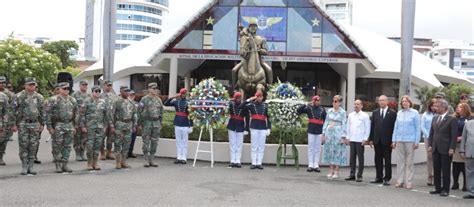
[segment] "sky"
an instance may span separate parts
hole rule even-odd
[[[84,36],[86,0],[4,0],[0,8],[0,38],[2,39],[12,33],[25,35],[27,37],[47,37],[56,40],[66,39],[72,41]],[[416,0],[415,37],[422,38],[463,40],[469,42],[474,42],[474,1],[470,0]],[[400,36],[401,8],[401,0],[353,0],[353,25],[386,36]],[[186,21],[193,13],[211,0],[170,0],[170,12],[166,27],[177,27]]]

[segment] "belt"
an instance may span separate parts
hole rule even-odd
[[[133,119],[129,118],[131,119],[122,119],[121,122],[129,122]]]
[[[242,117],[238,115],[231,115],[231,119],[242,121],[244,121],[244,117]]]
[[[317,124],[322,125],[323,125],[324,122],[322,120],[318,119],[309,119],[309,123]]]
[[[268,117],[264,115],[254,114],[250,116],[252,117],[252,119],[260,120],[265,121],[267,118]]]
[[[37,121],[38,120],[28,119],[27,119],[22,120],[26,123],[36,123]]]
[[[176,116],[180,116],[187,117],[188,115],[188,113],[184,112],[176,112],[175,114]]]
[[[150,121],[157,121],[161,119],[161,117],[157,117],[159,118],[148,118],[145,120]]]

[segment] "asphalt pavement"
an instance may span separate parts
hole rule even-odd
[[[461,197],[467,193],[454,189],[449,197],[428,194],[433,188],[426,185],[426,165],[416,165],[415,174],[414,189],[410,190],[396,188],[392,185],[388,187],[369,183],[375,176],[375,168],[365,167],[363,182],[344,181],[344,177],[350,173],[348,168],[341,168],[341,178],[330,180],[325,177],[329,168],[323,168],[321,173],[307,173],[304,166],[298,171],[288,165],[279,169],[272,165],[266,165],[264,170],[250,170],[248,164],[239,169],[227,167],[227,163],[216,163],[212,169],[209,162],[198,162],[193,169],[191,160],[185,165],[173,164],[174,159],[158,158],[159,168],[145,168],[143,158],[129,159],[132,169],[114,170],[114,161],[100,161],[102,171],[85,171],[86,163],[71,161],[70,165],[74,172],[69,174],[55,174],[51,153],[51,143],[45,143],[47,135],[43,135],[40,146],[39,158],[43,163],[35,166],[39,173],[34,176],[21,176],[18,154],[18,144],[15,137],[8,145],[5,159],[7,166],[0,166],[0,206],[431,206],[474,206],[474,200],[465,200]],[[72,151],[71,160],[75,157]]]

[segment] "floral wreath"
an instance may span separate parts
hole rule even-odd
[[[270,116],[270,120],[278,127],[282,130],[287,131],[291,131],[297,128],[301,127],[302,117],[297,114],[297,109],[301,104],[305,104],[304,100],[304,96],[299,88],[287,82],[283,84],[279,79],[278,82],[270,86],[269,90],[267,94],[267,102],[269,106],[268,111]]]
[[[211,127],[216,128],[219,124],[223,124],[225,120],[225,115],[228,103],[229,97],[228,92],[224,86],[219,82],[214,80],[214,78],[211,78],[203,80],[191,90],[191,98],[188,104],[189,104],[190,119],[192,119],[194,124],[199,127],[205,126],[207,128]]]

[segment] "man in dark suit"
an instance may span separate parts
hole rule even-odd
[[[430,194],[440,194],[440,196],[449,196],[450,178],[452,156],[456,147],[457,137],[457,122],[456,118],[448,113],[449,105],[446,100],[438,100],[436,104],[438,105],[438,115],[433,118],[432,125],[430,130],[428,151],[433,153],[433,158],[434,180],[435,190],[430,192]]]
[[[373,183],[383,183],[384,186],[389,186],[392,175],[391,157],[392,151],[392,136],[395,122],[397,114],[393,109],[388,108],[388,101],[387,96],[381,95],[378,99],[379,108],[372,112],[371,123],[371,131],[369,139],[370,145],[374,145],[375,151],[375,155],[376,179],[370,182]],[[383,171],[385,163],[385,177]]]

